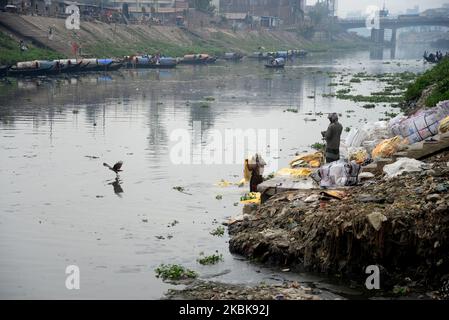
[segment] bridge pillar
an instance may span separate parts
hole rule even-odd
[[[371,31],[371,40],[376,44],[382,45],[384,42],[385,34],[385,30],[383,29],[377,29],[373,28]]]
[[[397,29],[393,28],[395,29],[392,29],[391,43],[392,47],[395,47],[396,46],[397,38]]]

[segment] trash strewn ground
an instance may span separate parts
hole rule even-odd
[[[242,285],[228,284],[213,282],[196,281],[182,290],[178,290],[170,289],[166,294],[166,299],[172,300],[173,299],[178,300],[182,299],[195,300],[320,300],[318,295],[320,290],[302,286],[296,282],[287,282],[277,285],[259,285],[254,287],[250,287]]]
[[[241,254],[249,258],[265,263],[292,267],[298,270],[316,271],[345,277],[352,280],[366,279],[365,268],[369,265],[380,265],[382,289],[391,290],[396,286],[407,286],[408,293],[413,288],[440,289],[449,278],[449,181],[448,152],[426,160],[429,165],[420,172],[405,173],[392,179],[377,177],[368,180],[361,185],[345,190],[346,196],[340,199],[319,193],[323,190],[307,190],[282,193],[274,196],[265,203],[246,211],[242,219],[235,220],[229,226],[231,252]]]

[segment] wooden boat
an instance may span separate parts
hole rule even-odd
[[[7,74],[9,67],[7,66],[0,66],[0,77],[5,77]]]
[[[424,55],[423,57],[426,62],[430,63],[434,63],[434,64],[439,62],[440,60],[435,56],[437,55],[431,54],[429,55]]]
[[[268,68],[277,69],[284,68],[285,66],[285,59],[283,58],[278,58],[276,59],[272,59],[269,63],[265,64],[265,67]]]
[[[13,76],[33,76],[50,75],[59,73],[59,68],[57,63],[52,61],[38,60],[34,60],[36,61],[31,61],[19,62],[14,66],[10,67],[8,71],[8,75]]]
[[[249,58],[261,60],[269,60],[275,57],[275,53],[271,52],[253,52],[249,57]]]
[[[95,72],[108,71],[113,71],[117,70],[121,68],[123,64],[123,62],[114,60],[112,59],[83,59],[80,68],[77,70],[82,72],[87,71]]]
[[[217,58],[209,56],[208,54],[194,54],[192,55],[186,55],[181,59],[179,63],[186,64],[203,64],[214,63],[217,59]]]
[[[158,62],[154,62],[151,56],[135,56],[133,57],[128,57],[125,64],[127,68],[138,68],[161,69],[166,69],[175,68],[178,63],[176,59],[169,57],[161,57]]]
[[[267,68],[276,69],[281,69],[285,67],[285,64],[279,65],[265,64],[266,69]]]
[[[119,61],[113,61],[112,63],[108,65],[106,71],[114,71],[118,70],[123,67],[123,62]]]
[[[239,53],[225,53],[225,55],[223,57],[224,60],[231,61],[241,61],[239,60],[243,59],[243,55]]]
[[[286,59],[292,55],[287,51],[277,51],[275,54],[275,58],[282,58]]]
[[[52,60],[55,62],[57,67],[61,73],[68,73],[80,71],[79,70],[82,63],[82,60],[72,59],[60,59],[58,60]]]
[[[295,50],[295,55],[298,57],[306,57],[308,53],[307,51],[303,50]]]

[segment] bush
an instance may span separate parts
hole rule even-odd
[[[449,99],[449,58],[444,58],[440,63],[417,78],[415,82],[408,86],[407,90],[405,94],[405,99],[409,102],[414,101],[420,98],[423,91],[431,85],[435,85],[435,88],[434,88],[425,102],[426,106],[431,107],[435,106],[439,101]]]
[[[31,45],[27,44],[28,50],[23,52],[20,51],[19,44],[14,40],[4,33],[0,32],[0,65],[12,65],[20,61],[41,60],[52,60],[66,57],[61,54],[51,50],[47,49],[38,48]]]

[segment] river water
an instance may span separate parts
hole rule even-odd
[[[284,71],[266,70],[260,62],[248,60],[238,63],[219,63],[208,66],[181,66],[173,70],[125,70],[110,73],[48,78],[13,80],[0,86],[0,298],[129,299],[159,299],[168,288],[174,287],[155,277],[154,269],[162,263],[181,264],[199,272],[200,278],[233,283],[256,284],[260,282],[276,282],[288,277],[324,288],[323,297],[334,297],[344,292],[349,296],[357,293],[332,286],[326,278],[308,274],[295,275],[259,266],[229,253],[227,232],[222,238],[209,234],[228,217],[240,214],[239,198],[248,190],[236,186],[222,187],[217,185],[221,179],[237,183],[242,177],[241,153],[226,159],[232,151],[232,143],[225,139],[226,130],[252,129],[260,136],[268,136],[262,143],[269,149],[267,173],[286,166],[295,153],[308,150],[310,144],[321,141],[320,132],[329,125],[326,116],[316,116],[315,112],[340,112],[343,127],[356,126],[366,121],[376,121],[393,108],[380,106],[369,110],[361,108],[362,104],[321,96],[342,88],[328,85],[334,81],[333,74],[349,76],[358,72],[378,73],[411,71],[422,72],[427,68],[419,58],[424,49],[398,50],[395,60],[373,60],[378,56],[366,51],[348,53],[315,55],[289,63]],[[68,290],[65,285],[67,265],[77,265],[80,271],[80,290]],[[217,250],[225,259],[215,266],[202,266],[196,262],[201,253],[212,254]],[[182,134],[187,135],[187,163],[179,164],[178,151]],[[102,166],[103,162],[114,163],[120,160],[124,162],[119,178]],[[358,93],[365,94],[381,89],[381,84],[353,84]],[[199,155],[206,150],[217,151],[213,165]],[[254,145],[249,145],[248,153],[258,150]],[[185,193],[174,190],[176,186],[184,187]],[[285,112],[291,108],[298,112]]]

